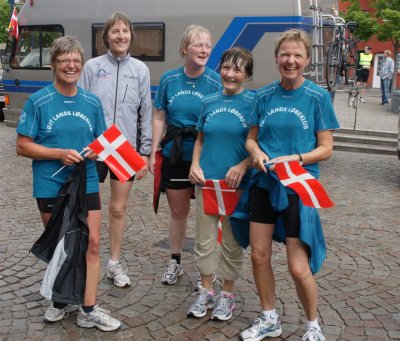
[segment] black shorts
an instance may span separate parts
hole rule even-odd
[[[53,208],[56,204],[57,198],[36,198],[37,204],[40,212],[43,213],[52,213]],[[86,194],[86,197],[89,211],[96,210],[100,210],[101,208],[101,202],[99,192],[94,192],[96,193],[92,193]]]
[[[357,81],[360,82],[366,83],[368,82],[369,74],[370,70],[366,69],[359,69],[357,73]]]
[[[96,168],[98,173],[99,181],[100,183],[104,183],[107,176],[108,172],[110,173],[110,178],[114,180],[119,180],[117,176],[111,171],[105,162],[100,161],[96,161]],[[131,182],[134,180],[135,176],[135,175],[128,180],[126,181]]]
[[[171,159],[163,156],[162,170],[162,174],[163,184],[164,189],[179,189],[194,188],[194,187],[189,180],[189,176],[191,161],[179,161],[178,163],[174,164],[171,163]],[[188,180],[186,181],[171,181],[171,179]]]
[[[250,189],[249,208],[250,221],[253,222],[265,224],[274,224],[278,216],[282,216],[284,221],[286,237],[298,238],[300,230],[299,203],[299,198],[297,194],[288,194],[289,205],[283,212],[277,212],[272,208],[269,195],[269,190],[255,186]]]

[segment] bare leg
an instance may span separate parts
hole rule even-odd
[[[275,308],[275,280],[273,270],[271,265],[272,245],[272,237],[274,226],[273,224],[264,224],[252,222],[250,224],[250,233],[251,255],[253,269],[253,273],[257,289],[259,294],[262,307],[263,310],[270,310]]]
[[[289,270],[293,279],[294,280],[297,294],[305,312],[308,321],[314,321],[317,317],[317,285],[309,267],[308,256],[306,246],[297,238],[286,238],[286,243],[288,262]]]
[[[189,213],[190,207],[190,200],[192,192],[191,187],[186,189],[175,190],[171,189],[166,189],[167,198],[171,212],[169,226],[169,238],[170,248],[171,254],[176,254],[181,253],[183,248],[183,244],[185,240],[187,227],[187,218]]]
[[[110,259],[114,261],[118,260],[120,255],[121,247],[124,235],[126,222],[126,215],[125,213],[129,196],[132,186],[133,182],[122,183],[117,180],[110,179],[111,196],[109,203],[109,223],[110,245]]]
[[[101,215],[101,210],[89,211],[87,220],[89,228],[89,242],[88,249],[86,257],[87,265],[87,275],[85,293],[83,305],[86,306],[95,305],[96,303],[97,288],[99,279],[100,269],[100,260],[99,251],[100,237]]]

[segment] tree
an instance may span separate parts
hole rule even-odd
[[[342,0],[342,2],[351,3],[344,17],[346,21],[357,21],[359,25],[355,33],[359,39],[367,40],[374,36],[376,37],[378,41],[389,41],[393,44],[394,58],[394,75],[396,75],[398,70],[397,65],[398,65],[400,42],[400,0],[367,0],[368,5],[372,10],[367,13],[362,11],[359,0]],[[396,83],[395,80],[392,84],[392,90],[396,90]]]
[[[10,20],[10,8],[8,0],[0,0],[0,43],[6,43],[8,38],[8,27]]]

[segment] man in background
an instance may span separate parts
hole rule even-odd
[[[369,76],[371,65],[372,67],[373,58],[373,54],[369,52],[371,51],[371,47],[365,45],[364,52],[360,53],[359,63],[360,67],[357,74],[357,85],[358,87],[363,86],[363,87],[360,92],[360,99],[359,97],[360,102],[365,103],[364,94],[365,96],[365,88],[367,84]]]
[[[381,104],[384,105],[388,105],[389,93],[391,82],[393,76],[394,70],[394,62],[392,58],[391,57],[391,51],[389,50],[385,50],[384,53],[384,58],[382,62],[382,65],[380,73],[381,86],[382,96],[382,100]]]

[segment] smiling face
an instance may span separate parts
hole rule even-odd
[[[71,52],[57,56],[54,64],[52,64],[52,68],[54,72],[55,78],[55,84],[60,88],[70,88],[75,86],[80,76],[82,70],[83,64],[82,58],[80,52]]]
[[[110,51],[114,57],[118,57],[120,58],[126,56],[128,52],[132,37],[130,27],[122,21],[118,21],[108,30],[106,39],[108,43]]]
[[[220,73],[221,75],[221,81],[224,88],[223,92],[226,95],[235,95],[241,93],[244,89],[244,83],[248,78],[248,77],[245,71],[245,67],[243,62],[239,68],[234,62],[227,61],[222,64]]]
[[[185,64],[193,68],[205,67],[210,55],[211,51],[211,40],[210,36],[204,33],[200,33],[192,38],[186,49],[184,50],[185,60]]]
[[[299,87],[303,84],[304,80],[303,72],[305,68],[308,64],[310,59],[307,53],[306,47],[303,42],[299,41],[291,40],[287,40],[282,42],[275,58],[278,69],[282,77],[282,86],[287,89],[295,89]]]

